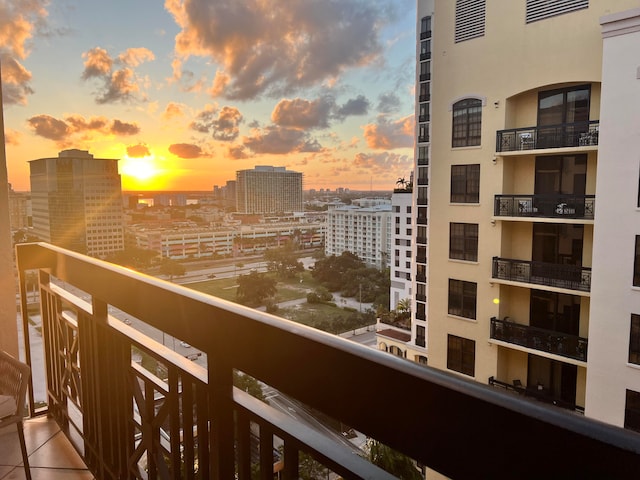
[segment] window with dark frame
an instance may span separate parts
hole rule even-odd
[[[449,258],[454,259],[470,261],[477,261],[478,257],[478,224],[460,223],[452,223],[450,225],[450,239]]]
[[[471,319],[476,319],[477,284],[474,282],[463,281],[461,280],[449,279],[448,302],[448,314]]]
[[[479,203],[480,169],[480,164],[471,164],[467,165],[451,165],[451,195],[450,199],[451,203]]]
[[[640,433],[640,392],[626,389],[625,415],[624,420],[624,428],[635,431]]]
[[[635,240],[635,248],[634,267],[633,282],[633,286],[640,287],[640,235],[636,235]]]
[[[448,336],[447,355],[447,369],[459,372],[471,376],[475,376],[475,341],[461,337],[456,336],[449,334]]]
[[[426,345],[426,331],[425,327],[419,325],[417,326],[416,327],[416,345],[423,347],[427,346]]]
[[[481,144],[482,100],[470,98],[461,100],[453,104],[452,139],[452,147],[459,147],[476,146]]]
[[[640,365],[640,315],[636,314],[631,314],[630,334],[629,349],[629,353],[628,362],[635,364]]]

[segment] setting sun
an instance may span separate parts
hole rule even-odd
[[[154,156],[150,156],[138,158],[133,158],[126,156],[121,160],[120,167],[120,172],[122,175],[123,187],[133,189],[156,187],[157,181],[161,173],[160,169],[157,166],[156,160]]]

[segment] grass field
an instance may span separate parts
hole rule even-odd
[[[329,304],[309,304],[305,301],[295,306],[278,310],[275,315],[300,323],[336,333],[340,333],[341,328],[347,330],[372,323],[370,319],[365,319],[356,312]],[[277,303],[306,298],[307,293],[312,291],[321,285],[311,276],[310,272],[304,272],[294,278],[278,281],[276,299]],[[236,301],[236,294],[237,284],[235,278],[225,278],[193,283],[186,286],[195,290],[231,301]],[[356,321],[355,317],[362,317],[362,325],[352,326]]]
[[[276,301],[279,303],[304,298],[306,298],[307,293],[318,287],[319,283],[311,276],[310,272],[303,272],[294,278],[282,280],[278,280],[277,287]],[[231,301],[236,301],[236,295],[237,283],[235,278],[224,278],[204,281],[195,283],[191,283],[185,286],[204,293],[222,298]]]

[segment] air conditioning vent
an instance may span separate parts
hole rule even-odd
[[[588,8],[589,0],[527,0],[526,5],[526,23],[530,23],[563,14],[583,9]]]
[[[456,43],[484,36],[485,30],[485,21],[486,13],[485,0],[456,0],[455,25],[455,41]]]

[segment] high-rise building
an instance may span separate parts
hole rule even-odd
[[[30,161],[30,175],[34,234],[44,241],[96,257],[103,258],[123,249],[123,208],[120,176],[116,159],[96,159],[86,151],[73,149],[63,151],[55,158],[45,158]]]
[[[418,0],[417,145],[415,324],[421,326],[425,312],[418,294],[428,271],[426,304],[428,365],[464,376],[615,424],[640,431],[640,230],[639,169],[635,146],[640,102],[637,51],[640,40],[640,13],[635,0],[527,0],[464,0],[448,1]],[[427,202],[429,234],[426,252]]]
[[[30,227],[31,223],[31,197],[30,192],[15,192],[9,183],[9,209],[11,230],[16,231]]]
[[[353,205],[347,205],[331,208],[327,211],[325,246],[326,256],[334,255],[338,256],[345,252],[350,252],[356,255],[367,265],[381,269],[387,268],[390,264],[391,256],[391,202],[386,199],[386,203],[365,207],[360,207]]]
[[[304,211],[302,190],[303,186],[303,176],[301,172],[287,171],[285,167],[257,166],[252,170],[241,170],[236,172],[236,208],[239,213],[256,214],[269,214],[299,212]]]

